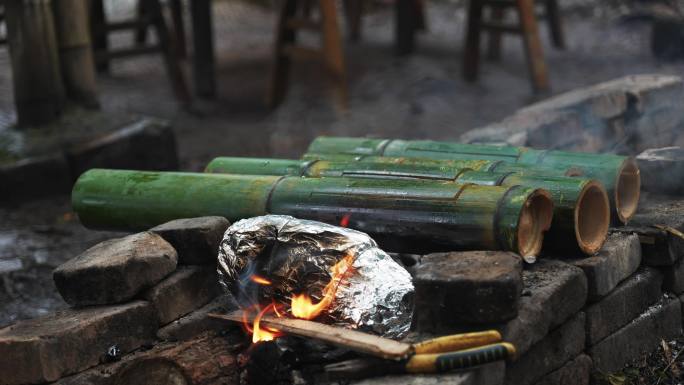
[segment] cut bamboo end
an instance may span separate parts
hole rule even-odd
[[[592,180],[585,184],[578,198],[574,213],[575,233],[578,245],[583,253],[591,255],[596,253],[603,245],[606,239],[610,222],[610,205],[608,195],[600,182]]]
[[[518,232],[517,236],[518,242],[518,251],[521,256],[526,257],[539,255],[542,247],[544,233],[550,228],[553,216],[553,204],[550,193],[542,189],[538,189],[529,195],[521,211],[518,223]]]
[[[626,224],[635,214],[637,209],[640,195],[640,187],[641,185],[640,172],[635,160],[630,158],[625,161],[619,170],[615,186],[615,203],[618,217],[621,222]]]

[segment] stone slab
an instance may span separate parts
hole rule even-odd
[[[522,287],[522,260],[518,255],[507,252],[479,251],[438,253],[423,256],[419,264],[414,267],[415,305],[414,313],[417,328],[421,331],[447,331],[460,324],[475,324],[503,322],[516,316]]]
[[[535,385],[588,385],[589,383],[593,366],[593,362],[589,356],[585,354],[582,354],[568,362],[560,368],[542,377]]]
[[[209,303],[181,318],[172,322],[158,330],[157,334],[157,338],[161,340],[172,341],[176,340],[180,341],[190,339],[204,332],[209,331],[223,332],[239,328],[241,327],[237,324],[209,317],[208,314],[213,313],[224,314],[238,309],[238,305],[231,294],[224,294],[217,297]]]
[[[177,170],[179,165],[174,134],[169,124],[162,120],[151,118],[142,118],[119,129],[82,143],[75,144],[69,147],[66,151],[73,177],[77,177],[88,169],[95,168],[104,168],[150,170]]]
[[[684,58],[684,22],[678,14],[673,15],[655,15],[652,21],[651,40],[651,51],[655,57],[661,60],[669,61],[678,60]]]
[[[124,353],[129,352],[154,340],[157,324],[150,304],[143,301],[137,301],[123,305],[91,307],[80,310],[68,310],[55,313],[47,316],[20,322],[0,330],[0,356],[4,357],[0,362],[0,376],[2,384],[6,385],[55,381],[63,376],[87,369],[100,363],[109,348],[114,345]]]
[[[213,266],[181,266],[174,272],[156,285],[145,292],[143,298],[150,302],[155,310],[160,325],[165,325],[205,305],[219,294],[221,290],[219,286],[217,272]]]
[[[461,135],[459,142],[470,143],[503,144],[515,146],[530,146],[534,143],[541,144],[553,141],[563,140],[563,143],[586,142],[581,115],[572,111],[545,111],[537,112],[527,111],[519,112],[503,120],[483,127],[468,131]]]
[[[667,194],[680,194],[684,193],[684,148],[676,146],[648,149],[635,157],[640,170],[641,184],[644,190]]]
[[[670,265],[684,256],[684,202],[680,196],[671,196],[646,192],[642,192],[638,211],[628,225],[635,227],[657,229],[659,233],[648,234],[653,238],[643,237],[642,246],[645,258],[644,262],[650,265],[657,266]]]
[[[226,230],[230,226],[230,222],[226,218],[215,216],[183,219],[174,220],[150,229],[150,231],[159,235],[171,244],[178,252],[179,263],[188,265],[203,264],[216,264],[219,245]]]
[[[624,365],[657,348],[659,342],[663,339],[668,340],[680,336],[682,329],[682,320],[681,305],[679,299],[665,298],[649,308],[630,323],[592,347],[587,351],[592,358],[595,368],[603,374],[613,373],[621,369]]]
[[[600,301],[589,306],[585,309],[587,321],[587,345],[592,346],[629,323],[662,297],[662,287],[663,276],[661,272],[654,268],[645,267],[623,282],[612,292]]]
[[[684,88],[681,77],[655,74],[644,74],[624,77],[564,93],[526,107],[500,122],[464,133],[459,139],[466,143],[485,143],[498,142],[516,146],[524,146],[593,152],[614,151],[636,155],[648,148],[668,146],[675,142],[684,124],[684,113],[682,107]],[[616,139],[619,143],[620,147],[616,149]]]
[[[0,165],[0,200],[1,204],[14,204],[24,201],[53,195],[66,194],[70,193],[72,186],[71,172],[65,157],[60,152],[55,154],[36,157],[26,158],[18,161]]]
[[[626,226],[624,227],[611,229],[611,233],[616,234],[635,234],[638,236],[642,251],[642,264],[649,266],[669,266],[673,264],[684,256],[684,239],[672,232],[667,230],[648,226]]]
[[[661,268],[664,275],[663,286],[663,291],[664,291],[676,294],[680,294],[684,293],[684,260],[678,260],[674,265]]]
[[[148,232],[143,232],[121,238],[105,241],[94,246],[55,269],[53,276],[57,289],[66,302],[73,306],[83,306],[124,302],[131,299],[143,290],[157,283],[176,269],[177,255],[172,246],[158,235]]]
[[[641,263],[641,247],[638,236],[634,234],[611,234],[608,238],[602,249],[595,255],[590,257],[572,260],[572,263],[583,270],[587,278],[588,286],[588,301],[595,301],[608,294],[622,281],[631,275],[637,270]]]
[[[557,327],[576,314],[585,306],[587,295],[587,283],[586,278],[581,269],[560,261],[543,259],[538,261],[523,272],[524,289],[518,316],[505,324],[496,326],[502,333],[505,340],[513,343],[521,355],[527,352],[531,346],[542,340],[550,331]]]
[[[239,384],[239,369],[237,363],[235,337],[218,335],[211,333],[205,333],[190,340],[179,343],[162,343],[146,351],[141,351],[125,356],[118,362],[102,365],[72,376],[61,379],[55,384],[64,385],[118,385],[129,384],[162,385]]]
[[[349,382],[350,385],[382,385],[386,384],[401,385],[440,385],[444,384],[457,385],[502,385],[504,380],[505,364],[502,362],[485,365],[475,369],[460,373],[431,374],[413,375],[399,375],[385,376]]]
[[[533,384],[546,375],[560,368],[572,359],[582,353],[585,347],[585,314],[580,312],[565,323],[551,332],[542,340],[534,345],[516,361],[507,364],[506,373],[506,384],[515,385],[524,385]]]

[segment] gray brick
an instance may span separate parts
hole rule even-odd
[[[679,299],[664,299],[649,308],[637,318],[630,323],[587,350],[592,358],[596,369],[603,373],[611,373],[621,369],[626,364],[637,359],[642,355],[655,349],[661,339],[670,339],[679,336],[682,331],[682,322],[681,305]]]

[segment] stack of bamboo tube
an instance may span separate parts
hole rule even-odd
[[[614,223],[625,223],[634,215],[638,201],[640,184],[639,171],[634,161],[626,157],[440,142],[320,137],[313,142],[302,160],[239,158],[220,157],[210,162],[204,173],[148,172],[92,169],[81,176],[74,187],[73,204],[82,222],[88,227],[127,230],[145,229],[176,218],[210,215],[220,215],[232,220],[267,214],[283,214],[347,226],[369,233],[387,250],[405,252],[464,249],[494,249],[515,251],[526,257],[538,256],[543,248],[595,254],[604,243],[613,211]]]

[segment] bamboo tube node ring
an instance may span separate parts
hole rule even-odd
[[[627,223],[634,215],[636,212],[640,195],[640,172],[636,162],[632,159],[627,159],[620,169],[616,180],[615,199],[618,217],[623,223]]]
[[[603,246],[610,223],[610,207],[608,197],[600,182],[592,181],[585,185],[579,196],[575,210],[575,232],[579,247],[584,252],[589,255],[594,254]]]
[[[546,191],[540,189],[531,194],[521,210],[520,217],[518,223],[518,231],[517,233],[519,254],[525,258],[539,255],[542,248],[544,232],[550,229],[553,216],[553,204],[550,194]]]

